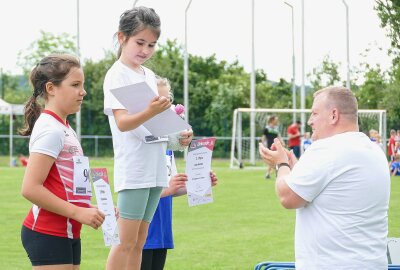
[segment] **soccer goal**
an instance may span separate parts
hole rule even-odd
[[[280,135],[287,144],[287,128],[295,120],[305,119],[303,125],[304,132],[311,132],[310,128],[307,124],[311,111],[310,109],[261,109],[239,108],[234,110],[233,115],[230,163],[230,168],[245,168],[243,167],[258,168],[265,167],[258,152],[258,145],[268,118],[272,115],[278,116],[279,120],[279,127]],[[368,135],[370,129],[374,129],[378,131],[382,138],[382,147],[386,154],[386,110],[359,110],[358,114],[360,131]],[[250,124],[251,114],[254,114],[255,127],[257,136],[253,138],[250,137]],[[255,150],[255,154],[250,152]],[[253,147],[250,146],[253,142]]]

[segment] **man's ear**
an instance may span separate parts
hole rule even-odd
[[[332,123],[336,124],[338,122],[339,118],[339,112],[335,107],[332,111],[332,116],[331,116],[332,118],[331,119]]]

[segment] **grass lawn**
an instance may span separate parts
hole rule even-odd
[[[228,160],[213,160],[213,168],[219,179],[219,184],[213,189],[214,203],[189,208],[186,196],[174,198],[173,225],[175,244],[175,249],[169,251],[165,270],[189,269],[193,270],[232,269],[252,269],[256,263],[267,260],[282,261],[294,261],[293,245],[294,241],[294,231],[295,211],[283,209],[278,202],[274,190],[274,180],[264,180],[264,170],[230,170]],[[9,168],[4,165],[0,168],[0,188],[2,192],[0,199],[0,208],[2,215],[0,222],[1,237],[0,254],[0,269],[15,270],[31,269],[30,263],[20,242],[20,233],[21,223],[30,208],[31,204],[20,196],[20,190],[24,169],[20,167],[14,168]],[[109,249],[104,244],[101,232],[85,226],[82,232],[82,262],[81,269],[95,270],[104,268]],[[389,216],[389,237],[400,237],[400,178],[393,177],[392,181],[391,198]],[[107,167],[111,182],[113,173],[112,159],[91,159],[91,167]],[[7,164],[7,157],[0,157],[0,164]],[[183,166],[183,160],[178,160],[178,166],[182,172]]]

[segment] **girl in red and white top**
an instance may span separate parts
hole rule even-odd
[[[86,170],[86,181],[77,180],[79,174],[84,172],[78,172],[78,168],[86,168],[81,163],[88,163],[76,134],[67,121],[67,116],[79,111],[85,95],[84,85],[84,75],[78,59],[71,55],[59,55],[51,55],[42,59],[33,69],[30,75],[30,81],[34,89],[33,94],[28,101],[25,107],[25,128],[19,132],[26,136],[30,135],[29,149],[30,154],[22,185],[22,195],[34,204],[24,221],[21,232],[21,240],[34,269],[50,269],[75,270],[79,269],[81,257],[80,231],[83,223],[97,229],[103,223],[105,216],[96,208],[90,206],[91,187]],[[39,97],[44,100],[44,111],[38,102]]]

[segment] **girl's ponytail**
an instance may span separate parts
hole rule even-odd
[[[19,131],[20,135],[24,136],[28,136],[31,135],[33,127],[36,121],[40,115],[42,110],[41,106],[40,105],[37,101],[35,96],[31,96],[27,103],[26,102],[24,111],[25,127],[20,130]]]

